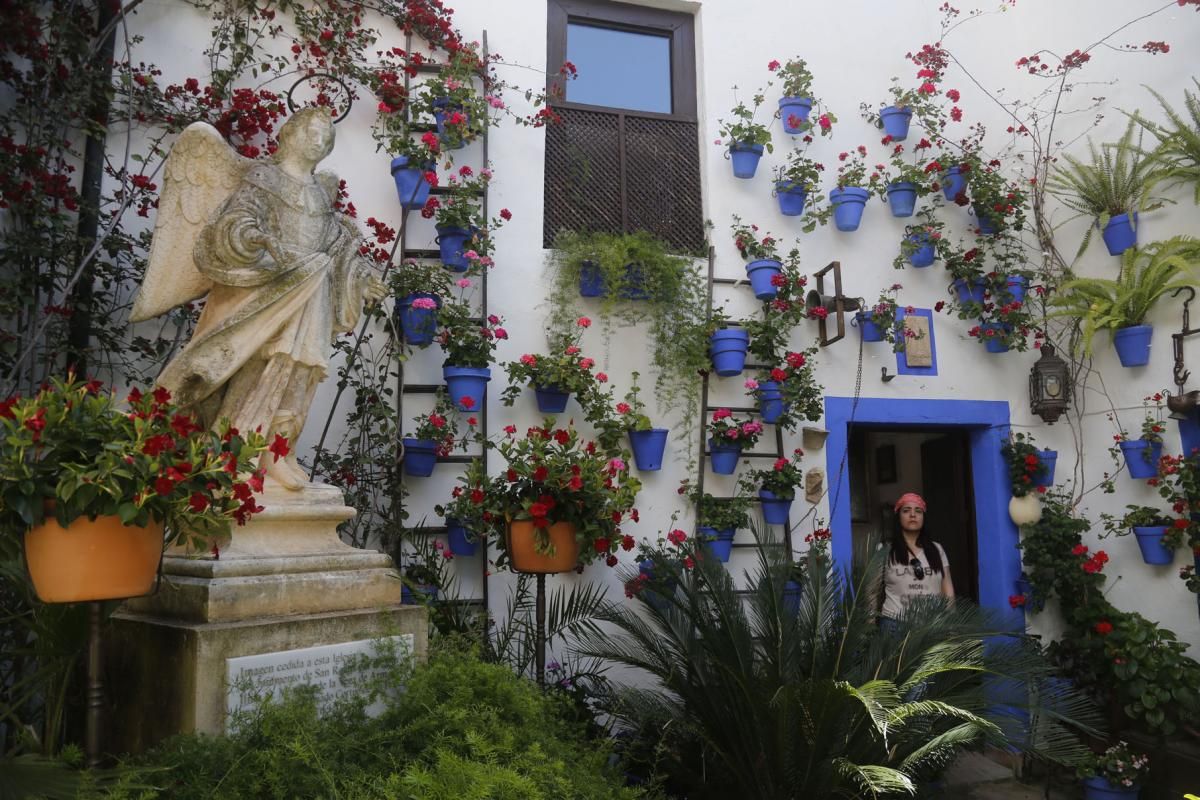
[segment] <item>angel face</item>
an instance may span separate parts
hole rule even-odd
[[[321,161],[333,151],[335,136],[334,127],[328,115],[313,115],[305,127],[303,141],[304,155],[316,162]]]

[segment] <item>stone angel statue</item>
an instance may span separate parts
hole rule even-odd
[[[227,417],[236,428],[286,436],[293,445],[287,458],[266,461],[267,477],[295,491],[309,484],[307,477],[295,460],[295,441],[303,427],[317,388],[328,372],[328,355],[334,335],[354,328],[364,303],[381,300],[386,290],[376,269],[358,254],[358,232],[351,220],[333,209],[339,181],[332,172],[313,170],[334,148],[334,127],[327,108],[305,108],[289,118],[279,130],[279,150],[268,159],[250,160],[237,155],[208,123],[195,122],[182,133],[168,156],[147,271],[134,303],[132,321],[149,319],[184,303],[206,296],[205,305],[189,343],[165,367],[158,381],[208,427]]]

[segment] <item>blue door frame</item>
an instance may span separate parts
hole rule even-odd
[[[829,432],[826,447],[833,557],[836,564],[849,565],[852,555],[852,534],[848,469],[842,469],[848,462],[847,453],[850,424],[895,425],[925,428],[950,427],[966,430],[969,442],[975,509],[980,605],[1003,615],[1013,630],[1024,630],[1024,613],[1010,607],[1008,599],[1015,591],[1015,582],[1021,571],[1018,530],[1007,513],[1010,494],[1006,467],[1001,454],[1001,445],[1009,433],[1009,405],[1002,401],[978,401],[860,398],[855,406],[853,398],[825,397],[825,426]]]

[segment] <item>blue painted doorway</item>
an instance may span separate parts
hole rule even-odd
[[[1016,630],[1025,627],[1023,614],[1010,608],[1008,601],[1021,570],[1018,531],[1008,514],[1009,495],[1007,473],[1000,449],[1009,432],[1009,405],[1002,401],[937,400],[829,397],[825,400],[825,425],[829,432],[826,444],[826,463],[833,556],[837,564],[850,564],[853,545],[849,456],[851,426],[887,426],[891,428],[959,430],[967,435],[975,528],[979,604],[1006,616]]]

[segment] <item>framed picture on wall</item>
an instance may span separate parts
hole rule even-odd
[[[890,444],[877,447],[875,451],[876,479],[877,484],[891,484],[897,482],[896,447]]]

